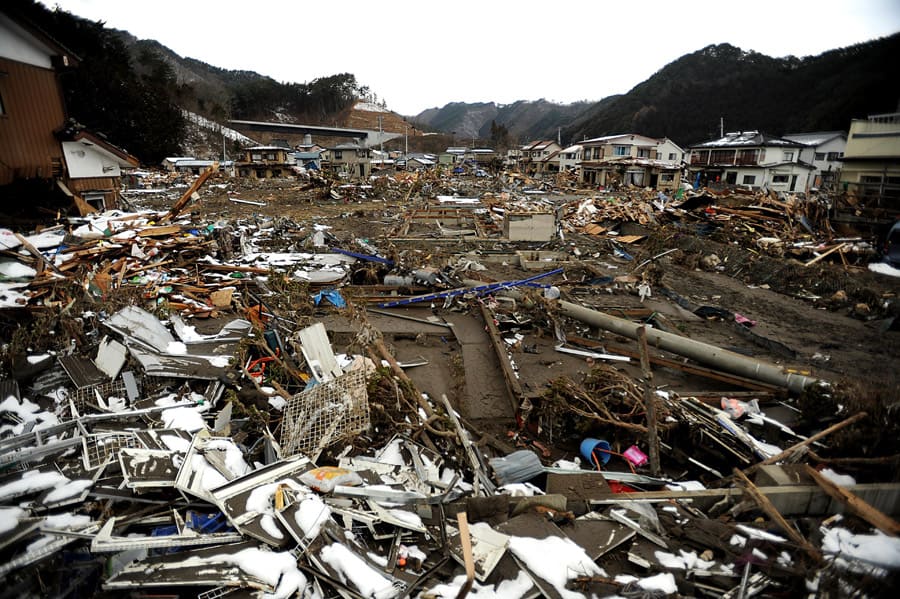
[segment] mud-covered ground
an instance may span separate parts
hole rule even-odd
[[[444,268],[455,254],[470,252],[513,252],[517,249],[557,250],[566,256],[565,272],[545,281],[558,286],[564,299],[614,314],[623,309],[647,308],[662,316],[670,331],[831,382],[868,399],[890,403],[900,396],[900,331],[888,328],[898,312],[899,279],[824,260],[807,268],[799,260],[762,255],[755,249],[695,235],[673,226],[646,230],[648,238],[629,247],[633,260],[616,257],[606,241],[586,235],[570,234],[545,244],[474,241],[425,236],[419,241],[396,242],[389,236],[409,209],[424,203],[403,184],[341,191],[345,197],[334,199],[323,189],[304,189],[298,184],[264,183],[250,186],[232,182],[205,190],[202,199],[188,208],[204,221],[287,218],[299,229],[312,231],[312,225],[327,225],[339,244],[351,249],[355,239],[365,239],[386,253],[403,256],[406,266]],[[399,319],[372,315],[399,361],[424,359],[428,364],[408,369],[408,374],[422,391],[432,396],[447,395],[465,417],[498,437],[514,427],[514,405],[506,390],[498,360],[476,303],[455,301],[446,306],[433,302],[409,307],[402,313],[421,320],[438,320],[453,327],[420,325]],[[522,320],[522,326],[503,334],[508,338],[520,334],[510,351],[524,394],[538,397],[552,380],[563,376],[579,382],[591,371],[593,359],[558,352],[555,331],[591,338],[613,354],[617,346],[637,351],[635,342],[564,319],[537,295],[504,304],[502,310]],[[654,368],[654,386],[683,393],[736,389],[726,384],[667,368]],[[509,261],[484,263],[478,277],[485,281],[517,280],[536,274]],[[492,189],[490,182],[457,181],[451,191],[462,196],[475,196]],[[330,311],[320,310],[316,316],[350,336],[357,325]],[[638,360],[613,365],[638,380],[642,376]],[[739,325],[723,313],[737,313],[756,324],[751,327]],[[722,260],[717,267],[703,268],[701,259],[714,253]],[[171,198],[144,198],[141,205],[160,208]],[[640,299],[636,283],[641,280],[648,282],[651,296]],[[703,306],[720,309],[704,318],[693,312]],[[655,260],[644,262],[668,250],[675,250]]]

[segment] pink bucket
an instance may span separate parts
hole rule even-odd
[[[623,456],[632,464],[636,467],[640,467],[647,463],[649,457],[641,451],[637,446],[633,445],[623,452]]]

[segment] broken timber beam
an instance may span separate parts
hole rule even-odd
[[[824,560],[822,553],[817,549],[791,525],[786,521],[782,515],[763,493],[761,493],[754,483],[748,478],[739,469],[735,468],[734,473],[741,484],[750,496],[757,504],[770,518],[774,522],[800,547],[813,559],[818,563],[822,563]]]
[[[809,266],[816,263],[827,256],[836,251],[842,250],[847,244],[845,243],[840,243],[805,263],[804,262],[804,266]]]
[[[461,512],[457,514],[457,520],[459,528],[460,540],[464,561],[466,580],[456,595],[456,599],[463,599],[466,597],[473,585],[475,576],[475,570],[472,545],[469,530],[466,512]]]
[[[878,529],[891,536],[900,536],[900,523],[888,516],[859,497],[852,492],[836,484],[808,465],[805,465],[805,470],[823,491],[836,500],[842,503],[851,511]]]
[[[861,420],[867,416],[867,412],[860,412],[815,434],[802,441],[797,443],[778,454],[751,466],[746,469],[743,474],[749,475],[760,467],[767,465],[774,464],[785,459],[801,448],[805,447],[834,432]]]
[[[500,364],[507,391],[511,401],[513,410],[513,414],[517,414],[522,401],[525,396],[520,383],[510,363],[502,337],[498,328],[494,321],[493,316],[483,302],[479,302],[482,316],[486,325],[487,331]]]
[[[644,401],[647,414],[647,424],[650,468],[652,476],[660,476],[660,468],[659,441],[657,427],[656,394],[652,386],[652,374],[646,337],[646,327],[642,326],[638,329],[639,348],[641,355],[641,368],[645,379],[644,392]]]
[[[201,173],[191,186],[173,206],[168,212],[158,220],[162,223],[176,217],[182,212],[193,196],[207,180],[210,176],[218,171],[219,166],[219,162],[215,162]]]

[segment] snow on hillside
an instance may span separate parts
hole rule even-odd
[[[354,104],[354,109],[357,110],[372,112],[381,112],[386,113],[390,111],[374,103],[361,101]]]
[[[231,128],[225,127],[218,123],[208,119],[198,114],[186,110],[182,110],[183,116],[200,127],[214,131],[223,135],[228,139],[235,141],[243,145],[258,145],[258,142],[250,138]]]

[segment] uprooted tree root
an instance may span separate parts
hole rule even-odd
[[[844,470],[864,478],[867,473],[876,473],[883,478],[886,469],[890,471],[895,481],[899,475],[896,468],[887,468],[892,465],[900,465],[900,386],[877,386],[854,381],[842,381],[830,386],[809,386],[798,399],[797,404],[802,411],[804,422],[817,428],[833,420],[837,421],[856,413],[865,412],[868,416],[860,421],[836,432],[824,440],[827,447],[817,448],[812,452],[817,460],[840,467]]]
[[[560,377],[549,382],[549,386],[535,412],[540,419],[542,428],[567,436],[582,436],[599,427],[610,429],[612,433],[623,433],[627,435],[646,434],[646,408],[643,398],[643,390],[627,375],[606,364],[596,364],[586,376],[581,385],[566,377]],[[658,420],[663,423],[669,414],[663,405],[657,401]],[[670,428],[670,424],[660,425],[660,430]]]

